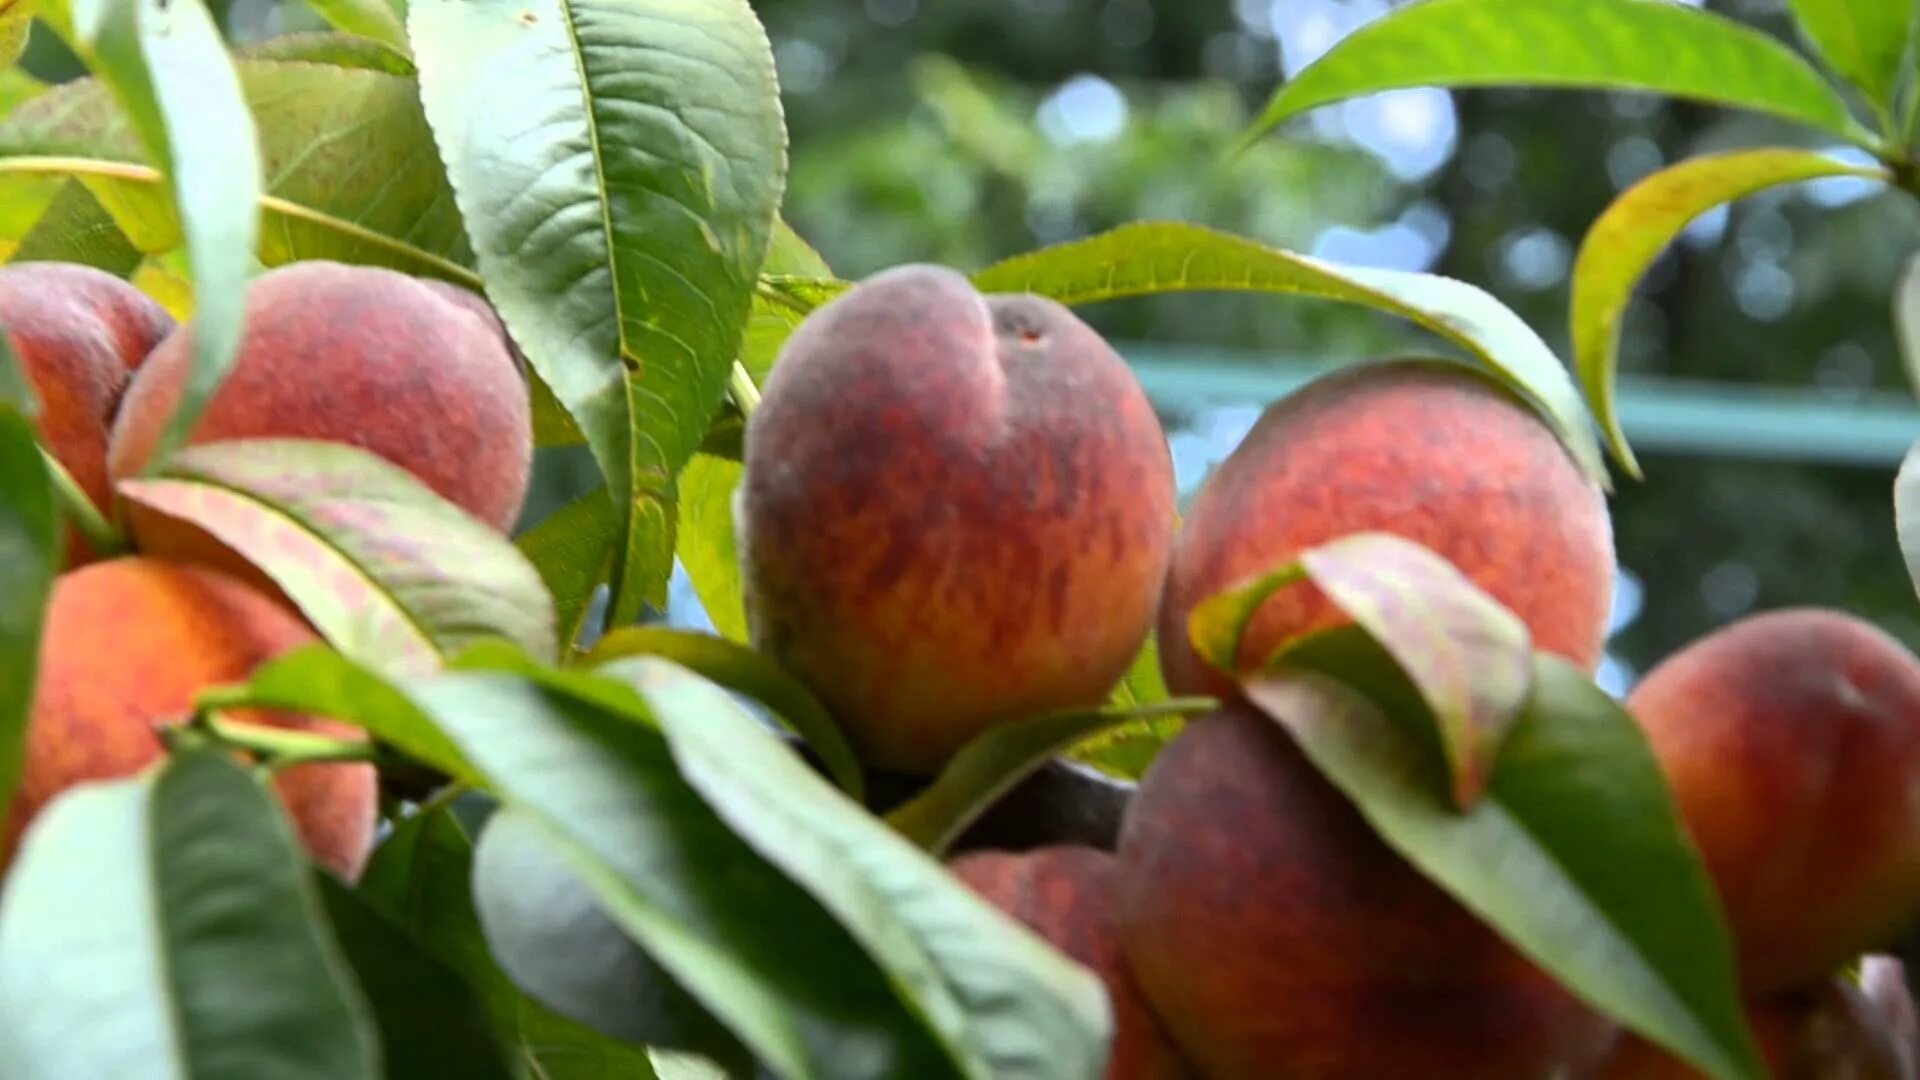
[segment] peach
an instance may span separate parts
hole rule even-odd
[[[380,268],[314,260],[288,264],[263,273],[251,283],[246,299],[244,332],[236,364],[199,419],[188,441],[194,445],[240,438],[302,438],[347,443],[371,451],[412,473],[439,494],[503,531],[513,527],[526,494],[532,456],[530,411],[526,383],[496,326],[479,317],[475,307],[408,275]],[[178,398],[191,361],[193,326],[188,324],[162,342],[129,385],[111,434],[107,463],[114,481],[143,469]],[[136,536],[145,546],[154,547],[136,520]]]
[[[840,718],[859,753],[873,764],[914,774],[935,770],[968,740],[994,725],[1054,709],[1099,704],[1126,669],[1151,627],[1175,519],[1172,461],[1157,416],[1129,369],[1093,329],[1051,300],[1025,295],[982,296],[956,271],[915,264],[877,274],[814,312],[784,344],[745,431],[744,480],[735,498],[746,608],[752,641],[809,685]]]
[[[0,839],[0,866],[10,860],[20,838],[40,809],[62,792],[78,784],[135,775],[164,753],[154,725],[185,720],[197,692],[209,686],[243,680],[261,662],[316,639],[297,618],[239,581],[205,568],[180,566],[145,557],[130,557],[95,563],[58,578],[48,608],[21,781]],[[358,877],[372,848],[377,812],[377,778],[370,764],[316,763],[289,767],[274,782],[304,847],[321,865],[350,882]],[[291,715],[242,713],[234,719],[350,737],[358,733],[331,722]]]
[[[1358,531],[1385,531],[1430,547],[1527,622],[1537,646],[1593,671],[1602,654],[1610,608],[1614,555],[1604,495],[1533,410],[1484,375],[1441,361],[1399,361],[1346,368],[1318,380],[1270,407],[1194,498],[1174,549],[1158,626],[1163,672],[1173,692],[1230,695],[1233,685],[1192,651],[1187,624],[1194,607],[1210,596],[1285,564],[1306,549]],[[1260,607],[1243,638],[1240,665],[1257,668],[1286,640],[1347,619],[1315,587],[1304,582],[1281,590]]]
[[[1236,703],[1192,721],[1155,759],[1128,811],[1119,843],[1116,915],[1121,945],[1145,997],[1189,1063],[1210,1080],[1275,1077],[1524,1080],[1590,1064],[1609,1043],[1614,1027],[1520,955],[1484,923],[1401,859],[1373,831],[1348,800],[1318,773],[1275,721]]]
[[[1693,643],[1652,670],[1627,698],[1627,707],[1645,731],[1715,884],[1735,938],[1742,980],[1753,991],[1795,988],[1818,981],[1872,947],[1888,942],[1920,914],[1920,661],[1878,628],[1840,612],[1798,607],[1750,616]]]
[[[1111,854],[1078,845],[1054,845],[1026,852],[976,851],[953,859],[950,870],[969,887],[1099,976],[1107,989],[1115,1029],[1105,1076],[1106,1080],[1172,1080],[1187,1075],[1184,1067],[1146,1004],[1124,960],[1114,931],[1113,902],[1116,868]]]
[[[130,374],[173,327],[173,319],[156,303],[119,278],[89,266],[64,263],[21,263],[0,267],[0,326],[42,406],[36,429],[48,453],[70,473],[82,491],[106,512],[111,499],[106,462],[109,425]],[[67,563],[75,566],[93,556],[79,536],[69,531]]]

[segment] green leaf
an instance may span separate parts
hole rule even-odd
[[[192,366],[151,459],[158,464],[183,442],[233,362],[241,335],[244,301],[258,229],[257,202],[262,188],[259,145],[236,73],[215,24],[201,0],[71,0],[71,18],[77,52],[120,100],[147,155],[167,178],[182,226],[195,286],[195,330]]]
[[[403,931],[361,898],[331,877],[319,874],[317,881],[333,932],[368,999],[379,1028],[386,1078],[400,1080],[438,1075],[483,1080],[516,1080],[523,1072],[513,1067],[477,994],[462,978],[427,954]]]
[[[472,257],[412,79],[381,71],[319,63],[304,55],[290,60],[240,59],[236,65],[248,105],[259,128],[265,185],[257,253],[264,266],[315,258],[383,266],[476,287],[479,283],[465,267]],[[129,129],[124,115],[96,80],[82,80],[55,89],[16,111],[0,127],[0,176],[72,176],[87,184],[138,248],[152,255],[180,244],[179,222],[164,198],[151,156]]]
[[[1614,395],[1621,322],[1636,284],[1657,257],[1694,217],[1716,206],[1773,186],[1820,177],[1849,176],[1886,179],[1886,171],[1846,165],[1820,154],[1789,148],[1765,148],[1696,157],[1646,177],[1617,198],[1592,225],[1582,243],[1572,271],[1570,327],[1578,376],[1617,461],[1636,479],[1642,475],[1618,420]]]
[[[1128,780],[1139,780],[1159,750],[1185,727],[1184,717],[1176,715],[1139,718],[1096,732],[1073,745],[1066,753],[1067,758],[1090,766],[1107,775]],[[1171,697],[1161,672],[1156,633],[1150,633],[1129,669],[1109,697],[1108,704],[1116,708],[1129,709],[1163,704]]]
[[[176,456],[157,479],[122,481],[118,491],[130,502],[171,522],[133,516],[133,527],[144,548],[160,554],[185,554],[220,561],[225,551],[208,552],[202,532],[270,577],[324,637],[358,662],[396,674],[430,671],[470,642],[494,636],[511,640],[535,656],[557,657],[553,605],[536,570],[505,537],[446,501],[402,469],[354,446],[306,440],[249,439],[190,448]],[[184,535],[174,521],[192,527]]]
[[[1899,470],[1894,484],[1894,504],[1897,534],[1901,551],[1917,592],[1920,593],[1920,443],[1908,452]]]
[[[894,989],[908,999],[965,1075],[983,1077],[1088,1077],[1102,1070],[1111,1036],[1111,1017],[1104,989],[1091,974],[960,885],[939,863],[839,793],[720,689],[666,661],[639,657],[602,668],[637,686],[666,735],[681,774],[739,837],[817,900],[887,973]]]
[[[1281,589],[1307,578],[1393,657],[1431,712],[1447,763],[1450,792],[1456,809],[1468,809],[1482,797],[1501,743],[1528,698],[1532,673],[1532,641],[1526,625],[1443,558],[1417,543],[1386,533],[1355,533],[1306,550],[1286,567],[1201,602],[1188,619],[1197,651],[1229,675],[1241,671],[1242,638],[1256,610]]]
[[[1740,1008],[1732,948],[1711,883],[1685,832],[1656,760],[1633,719],[1577,669],[1545,654],[1536,656],[1533,697],[1502,747],[1486,798],[1466,813],[1455,812],[1436,795],[1432,751],[1410,730],[1404,695],[1377,703],[1351,688],[1390,685],[1398,675],[1392,660],[1356,628],[1316,636],[1282,656],[1280,665],[1243,683],[1250,701],[1274,718],[1393,848],[1574,993],[1715,1077],[1764,1077]]]
[[[308,0],[308,5],[331,26],[340,31],[379,42],[405,54],[408,47],[407,33],[399,15],[386,0]]]
[[[1915,397],[1920,397],[1920,253],[1915,253],[1906,263],[1893,297],[1893,321],[1902,362]]]
[[[29,0],[0,0],[0,69],[9,69],[24,51],[30,31],[33,16]],[[0,115],[6,111],[4,104],[0,104]]]
[[[479,783],[479,773],[459,748],[403,693],[370,668],[360,666],[334,650],[316,644],[291,651],[258,667],[246,684],[204,690],[195,703],[198,707],[227,709],[250,708],[331,716],[348,722],[422,763],[468,785]]]
[[[1883,115],[1888,115],[1914,30],[1916,10],[1913,0],[1788,0],[1799,27],[1833,69],[1860,90]]]
[[[0,120],[19,106],[48,91],[47,85],[18,67],[0,67]],[[0,55],[4,55],[4,45],[0,45]],[[4,36],[4,31],[0,31],[0,36]]]
[[[326,931],[320,903],[289,823],[273,797],[242,769],[219,754],[184,753],[142,778],[80,786],[57,799],[29,831],[0,901],[0,1073],[13,1080],[119,1076],[211,1080],[304,1076],[367,1080],[380,1076],[378,1041],[348,967]]]
[[[746,0],[535,0],[419,0],[409,14],[425,105],[468,225],[489,295],[530,362],[582,429],[614,496],[621,531],[612,610],[616,623],[634,622],[647,599],[662,605],[673,553],[673,481],[698,448],[723,395],[785,183],[785,135],[768,39]]]
[[[1871,149],[1879,140],[1853,120],[1840,97],[1815,68],[1782,42],[1724,17],[1660,0],[1424,0],[1400,8],[1354,32],[1278,90],[1245,137],[1249,142],[1297,114],[1330,103],[1387,90],[1420,86],[1588,88],[1641,91],[1766,113],[1832,133]]]
[[[680,475],[675,551],[710,622],[722,636],[745,645],[748,641],[733,513],[733,497],[743,472],[736,453],[730,460],[711,453],[696,454]],[[770,297],[775,292],[764,284],[755,291],[741,349],[741,364],[755,387],[764,380],[781,348],[808,310]],[[831,277],[827,263],[782,219],[776,223],[762,274]]]
[[[592,605],[593,594],[611,575],[619,525],[606,490],[602,488],[591,491],[549,515],[517,539],[515,543],[536,568],[553,600],[557,614],[560,642],[569,649],[580,643]]]
[[[702,453],[696,454],[680,476],[676,552],[702,607],[716,631],[729,640],[744,644],[749,640],[745,614],[742,582],[733,513],[734,494],[744,472],[741,463]]]
[[[1153,706],[1064,710],[1025,721],[995,726],[965,745],[922,792],[887,814],[887,821],[908,840],[937,855],[942,855],[991,805],[1059,753],[1099,733],[1154,720],[1185,717],[1214,709],[1218,703],[1209,697],[1174,698]]]
[[[478,914],[494,957],[533,998],[549,1003],[557,1015],[581,1018],[583,1028],[622,1045],[673,1048],[727,1063],[729,1072],[743,1076],[752,1074],[752,1056],[603,912],[593,893],[535,823],[511,808],[490,817],[472,861],[475,894],[482,906]]]
[[[556,693],[509,674],[463,674],[410,683],[406,692],[479,767],[489,787],[561,854],[623,931],[776,1073],[789,1076],[946,1075],[936,1047],[870,962],[815,904],[746,846],[682,779],[660,733],[633,720],[650,712],[636,694],[610,680],[573,676],[602,690],[591,699]],[[632,704],[621,714],[608,713],[599,699],[609,690],[619,690]],[[489,909],[484,892],[478,898],[483,918]]]
[[[253,43],[236,51],[236,59],[241,61],[243,84],[246,80],[246,60],[310,63],[342,68],[368,70],[409,78],[418,74],[415,65],[404,49],[370,38],[351,34],[315,31],[284,34]],[[273,134],[269,132],[262,135],[270,144]]]
[[[857,803],[865,801],[865,783],[860,763],[836,722],[812,692],[774,662],[744,646],[719,637],[655,626],[621,628],[610,633],[594,647],[587,662],[597,666],[622,657],[656,656],[671,660],[723,687],[745,695],[768,707],[804,740],[842,790]]]
[[[479,994],[496,1030],[513,1043],[536,1080],[650,1080],[651,1066],[645,1051],[616,1041],[544,1007],[520,991],[494,961],[472,901],[474,843],[451,810],[441,807],[407,816],[375,852],[361,880],[359,894],[406,933],[423,950],[463,978]],[[528,894],[539,893],[541,882],[526,880]]]
[[[1143,222],[1011,258],[974,274],[975,287],[988,292],[1034,292],[1070,305],[1178,291],[1243,291],[1293,294],[1353,303],[1401,317],[1447,339],[1508,380],[1540,407],[1582,467],[1600,483],[1607,481],[1591,419],[1565,367],[1533,330],[1494,297],[1466,283],[1434,275],[1344,266],[1272,248],[1244,238],[1179,222]]]
[[[51,482],[31,425],[20,406],[32,404],[32,395],[11,354],[4,332],[0,327],[0,597],[4,597],[4,618],[0,618],[0,827],[4,823],[23,768],[26,736],[37,673],[41,628],[54,577],[58,571],[60,529]]]
[[[142,253],[132,245],[107,211],[82,182],[64,181],[31,228],[21,235],[10,257],[11,261],[69,262],[91,266],[123,278],[129,277],[144,259]]]

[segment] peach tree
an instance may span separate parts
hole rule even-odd
[[[1616,328],[1636,278],[1693,214],[1767,185],[1842,174],[1912,185],[1914,5],[1894,0],[1805,0],[1793,6],[1837,85],[1783,42],[1666,0],[1421,0],[1360,31],[1280,90],[1251,138],[1310,107],[1411,85],[1593,86],[1674,94],[1788,117],[1878,163],[1783,147],[1698,159],[1649,178],[1601,215],[1576,265],[1572,370],[1523,320],[1469,282],[1323,261],[1184,221],[1139,222],[886,294],[902,277],[848,282],[781,217],[788,148],[769,40],[746,0],[311,0],[334,30],[230,45],[200,0],[0,0],[0,61],[12,62],[29,33],[57,35],[90,73],[58,87],[0,73],[0,273],[86,267],[181,325],[90,371],[112,392],[76,396],[79,345],[46,345],[36,311],[109,335],[126,320],[64,284],[0,313],[0,801],[18,838],[0,894],[0,1075],[11,1077],[1250,1076],[1277,1060],[1352,1076],[1398,1045],[1397,1076],[1581,1067],[1627,1043],[1721,1078],[1766,1076],[1737,909],[1661,742],[1592,680],[1592,651],[1563,645],[1532,578],[1565,569],[1497,546],[1558,528],[1590,499],[1586,537],[1608,557],[1606,458],[1639,475],[1610,401]],[[1518,444],[1457,449],[1458,413],[1365,406],[1316,471],[1267,521],[1219,508],[1210,543],[1274,542],[1169,601],[1160,578],[1196,531],[1174,517],[1164,438],[1122,365],[1072,309],[1177,290],[1256,293],[1357,304],[1427,331],[1431,366]],[[595,481],[558,509],[510,530],[479,503],[525,483],[478,460],[586,454]],[[1803,982],[1820,985],[1920,913],[1920,883],[1891,872]],[[290,789],[319,768],[366,778],[366,836],[323,849]],[[485,354],[519,374],[511,408],[477,421],[466,383],[408,399],[381,372],[449,378],[455,358]],[[1478,478],[1546,467],[1568,501],[1503,516],[1463,508]],[[1865,798],[1910,787],[1920,760],[1920,714],[1888,730]],[[1140,870],[1154,828],[1165,853],[1279,851],[1277,877],[1228,862]],[[676,630],[658,619],[678,564],[715,632]],[[229,620],[203,632],[208,601],[95,585],[108,575],[193,583]],[[1899,703],[1914,661],[1897,652],[1872,688]],[[1233,904],[1182,903],[1199,880],[1236,893]],[[1479,962],[1523,989],[1482,999]],[[1842,814],[1809,843],[1836,846],[1861,820]],[[109,455],[139,406],[140,452]],[[375,283],[335,307],[328,276]],[[980,863],[1069,845],[1046,863]],[[1281,546],[1281,521],[1322,521]],[[164,356],[170,390],[142,392]],[[1602,558],[1576,585],[1604,589]]]

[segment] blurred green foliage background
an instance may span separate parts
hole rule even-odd
[[[1567,271],[1584,228],[1623,187],[1663,165],[1695,153],[1806,137],[1769,121],[1634,94],[1411,90],[1319,110],[1229,161],[1225,152],[1279,81],[1390,4],[1377,0],[755,0],[774,41],[794,150],[787,216],[847,278],[905,261],[930,260],[966,268],[1143,217],[1186,219],[1341,261],[1444,273],[1490,288],[1566,354]],[[1851,181],[1824,181],[1761,195],[1703,217],[1655,267],[1629,316],[1622,359],[1627,374],[1778,388],[1810,403],[1912,405],[1893,342],[1889,300],[1904,259],[1920,238],[1920,214],[1912,200]],[[1882,451],[1838,465],[1819,452],[1779,458],[1641,450],[1647,481],[1621,479],[1613,505],[1621,567],[1611,688],[1708,629],[1753,610],[1805,603],[1843,606],[1920,646],[1920,609],[1895,544],[1890,498],[1896,456]],[[1127,354],[1259,373],[1433,347],[1406,327],[1372,314],[1317,302],[1254,296],[1184,296],[1105,304],[1083,312]],[[1191,489],[1244,432],[1266,400],[1252,392],[1237,401],[1168,404],[1166,419],[1183,483]],[[299,2],[230,0],[221,11],[231,36],[248,40],[320,24]],[[1780,0],[1714,0],[1708,6],[1793,40]],[[55,78],[73,70],[41,34],[28,63]],[[1842,408],[1809,441],[1839,447],[1853,435]]]

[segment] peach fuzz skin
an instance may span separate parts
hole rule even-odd
[[[1241,703],[1193,720],[1155,759],[1124,819],[1118,854],[1117,924],[1124,953],[1147,1000],[1197,1074],[1213,1080],[1265,1080],[1276,1077],[1425,1080],[1539,1080],[1592,1063],[1612,1039],[1613,1025],[1573,997],[1386,846],[1348,801],[1303,756],[1278,724]]]
[[[1920,913],[1920,710],[1920,660],[1873,625],[1839,612],[1797,607],[1747,617],[1693,643],[1650,671],[1627,698],[1628,708],[1646,733],[1722,900],[1735,939],[1742,982],[1753,992],[1798,988],[1816,982],[1869,949],[1889,942]]]
[[[35,427],[45,448],[103,513],[109,510],[111,495],[106,462],[110,423],[131,374],[174,327],[173,320],[160,306],[126,282],[103,271],[75,264],[29,262],[0,266],[0,325],[41,406]],[[70,567],[89,560],[93,554],[75,532],[68,530],[66,562]]]
[[[1179,1080],[1189,1075],[1139,991],[1118,945],[1113,914],[1116,867],[1111,854],[1086,846],[1058,845],[1021,853],[982,851],[956,857],[949,869],[966,885],[1100,977],[1106,987],[1113,1017],[1114,1033],[1104,1080]]]
[[[92,564],[58,578],[48,610],[21,783],[12,803],[0,849],[0,866],[8,862],[33,818],[53,798],[75,784],[132,776],[156,761],[164,752],[153,725],[185,720],[195,694],[207,687],[242,680],[263,661],[317,639],[297,617],[234,579],[206,569],[180,566],[140,556]],[[377,778],[371,765],[352,763],[297,765],[281,772],[274,783],[305,848],[321,865],[347,881],[358,879],[371,850],[377,818]],[[235,720],[312,730],[345,738],[358,733],[339,724],[291,715],[239,713]]]
[[[1278,568],[1306,549],[1362,530],[1392,533],[1431,548],[1527,622],[1537,647],[1593,671],[1602,654],[1609,618],[1615,557],[1604,495],[1535,413],[1485,377],[1459,366],[1435,361],[1400,361],[1342,369],[1273,404],[1196,495],[1176,541],[1158,625],[1163,674],[1175,693],[1233,694],[1233,684],[1192,651],[1187,624],[1195,605],[1221,591]],[[1259,667],[1286,639],[1347,621],[1310,583],[1284,588],[1260,608],[1242,641],[1241,668]]]
[[[870,278],[814,313],[786,343],[745,432],[745,475],[736,499],[746,609],[754,645],[787,666],[827,702],[866,761],[905,772],[932,772],[966,742],[993,725],[1053,709],[1099,704],[1131,662],[1152,624],[1175,517],[1172,461],[1157,416],[1126,365],[1094,331],[1057,303],[1030,296],[980,296],[962,275],[940,268],[907,265]]]
[[[287,264],[262,273],[249,286],[242,343],[234,367],[192,429],[189,445],[245,438],[304,438],[350,444],[383,456],[473,515],[504,531],[515,525],[526,493],[533,455],[527,385],[496,324],[487,322],[476,307],[397,271],[314,260]],[[188,371],[194,331],[190,323],[163,341],[130,384],[113,425],[108,454],[109,472],[115,481],[137,474],[151,455]],[[170,555],[163,537],[149,538],[135,521],[136,536],[145,547]]]

